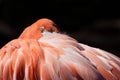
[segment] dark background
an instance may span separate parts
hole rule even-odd
[[[56,0],[38,0],[40,1],[35,0],[31,0],[27,1],[23,0],[0,0],[0,47],[1,47],[11,40],[17,38],[19,38],[18,37],[24,29],[26,27],[30,25],[40,18],[48,18],[52,20],[58,25],[60,30],[64,33],[65,32],[69,35],[73,37],[82,43],[108,51],[118,56],[120,56],[120,12],[119,14],[120,7],[120,3],[114,0],[110,1],[100,0]]]

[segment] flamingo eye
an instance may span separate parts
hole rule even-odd
[[[45,27],[43,25],[41,28],[40,26],[40,31],[43,33],[45,31]]]

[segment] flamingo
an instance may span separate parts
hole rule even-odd
[[[43,18],[38,20],[34,23],[26,28],[23,32],[18,38],[13,40],[9,42],[4,46],[0,49],[0,80],[120,80],[120,58],[116,56],[111,53],[101,49],[89,46],[85,44],[79,43],[78,41],[71,37],[65,34],[63,34],[57,29],[57,25],[51,20],[46,18]]]

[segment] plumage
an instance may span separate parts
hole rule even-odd
[[[4,46],[1,48],[0,53],[0,80],[120,80],[120,58],[119,58],[111,53],[108,52],[97,48],[91,47],[87,45],[80,43],[76,40],[69,36],[61,33],[57,29],[54,22],[48,19],[41,19],[36,22],[30,26],[25,29],[18,39],[15,39],[9,42]],[[41,29],[42,26],[42,31]]]

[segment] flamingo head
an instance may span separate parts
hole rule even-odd
[[[55,23],[51,20],[46,18],[42,18],[44,19],[40,19],[31,25],[26,28],[20,36],[19,38],[22,39],[24,38],[29,39],[38,39],[44,35],[41,34],[45,31],[52,32],[50,33],[55,32],[59,32],[59,30],[55,27],[57,27]]]

